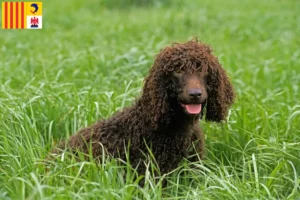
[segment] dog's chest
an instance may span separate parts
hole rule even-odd
[[[152,137],[150,142],[152,151],[156,157],[160,157],[161,159],[166,158],[166,159],[170,159],[170,157],[178,158],[186,157],[187,155],[188,150],[192,142],[191,139],[192,138],[188,135],[180,135],[176,133],[172,133],[175,135],[163,135],[159,134],[155,136],[157,137]]]

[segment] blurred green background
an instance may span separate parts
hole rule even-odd
[[[118,194],[129,194],[116,199],[131,199],[137,194],[145,199],[175,198],[194,199],[200,195],[205,199],[299,199],[300,147],[300,14],[300,0],[225,0],[160,0],[89,0],[66,1],[52,0],[43,2],[43,30],[0,30],[0,199],[33,199],[74,197],[79,198],[98,198],[91,190],[104,194],[106,190],[113,190]],[[146,75],[160,49],[174,42],[184,42],[195,37],[212,46],[216,55],[232,80],[237,93],[237,100],[230,112],[227,125],[200,123],[206,135],[207,151],[206,162],[213,170],[180,184],[170,183],[171,189],[165,191],[165,195],[160,195],[161,188],[141,190],[136,194],[130,190],[124,193],[123,189],[134,183],[120,183],[116,178],[116,185],[94,186],[95,182],[104,182],[83,177],[81,183],[90,186],[80,190],[80,184],[61,183],[58,179],[69,177],[78,178],[76,173],[72,174],[54,169],[49,174],[35,167],[35,163],[44,157],[57,141],[66,138],[79,129],[103,118],[109,117],[114,112],[131,103],[139,94]],[[37,183],[45,187],[39,190],[34,189]],[[93,177],[98,170],[90,172]],[[191,173],[202,173],[194,169]],[[113,198],[107,194],[104,198]]]

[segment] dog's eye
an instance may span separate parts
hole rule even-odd
[[[177,73],[182,73],[182,70],[179,68],[174,71]]]

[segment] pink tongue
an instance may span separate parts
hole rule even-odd
[[[188,104],[184,106],[187,108],[185,109],[189,112],[187,113],[194,114],[199,114],[201,111],[201,104]]]

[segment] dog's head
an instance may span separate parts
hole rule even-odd
[[[171,86],[168,91],[170,98],[176,98],[177,102],[176,103],[179,108],[183,110],[186,115],[193,116],[200,115],[198,114],[203,113],[203,109],[208,97],[206,81],[205,73],[202,73],[200,69],[193,71],[189,71],[182,68],[178,68],[168,74],[168,78],[170,82]]]
[[[204,113],[206,120],[218,122],[225,120],[230,106],[234,101],[235,95],[233,88],[225,71],[221,66],[217,59],[212,53],[212,49],[207,45],[196,40],[192,40],[182,44],[174,44],[162,50],[157,56],[153,66],[150,70],[149,76],[146,78],[143,93],[143,97],[148,96],[149,105],[155,121],[168,119],[168,113],[180,109],[188,116],[199,116]]]

